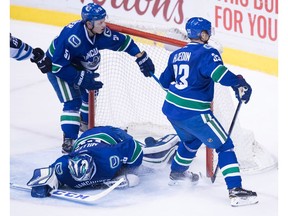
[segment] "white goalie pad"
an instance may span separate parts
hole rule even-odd
[[[165,168],[175,154],[176,151],[178,147],[179,141],[179,137],[175,134],[169,134],[157,140],[153,140],[155,139],[149,137],[149,138],[145,140],[146,146],[147,147],[143,148],[143,154],[144,152],[143,158],[142,165],[149,168],[156,169],[161,169]]]
[[[142,149],[145,157],[145,154],[150,154],[157,153],[169,150],[170,149],[174,146],[177,145],[180,141],[179,137],[175,134],[169,134],[157,140],[155,140],[152,138],[150,140],[151,143],[147,143],[147,139],[151,138],[149,137],[145,139],[146,147]],[[152,141],[154,140],[154,142]]]

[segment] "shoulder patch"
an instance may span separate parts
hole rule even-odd
[[[63,162],[58,162],[55,166],[55,170],[56,174],[61,175],[63,174],[62,163]]]
[[[112,155],[112,157],[111,155],[109,159],[110,163],[110,168],[113,169],[119,166],[120,164],[120,158],[118,156],[114,155]]]
[[[106,27],[103,34],[107,37],[111,37],[112,34],[110,29]]]
[[[72,46],[76,48],[80,46],[81,42],[81,40],[75,35],[71,35],[68,39],[68,41]]]

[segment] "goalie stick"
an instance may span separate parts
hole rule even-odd
[[[73,201],[78,203],[89,204],[93,204],[97,201],[103,197],[107,195],[120,185],[124,180],[124,178],[121,178],[118,180],[110,187],[97,194],[93,195],[89,195],[70,191],[55,189],[51,191],[50,192],[51,197],[54,197],[70,201]],[[10,183],[10,188],[19,190],[28,191],[30,192],[32,188],[25,185],[19,185],[14,183]]]
[[[237,117],[242,104],[242,100],[241,102],[240,100],[238,104],[232,120],[228,133],[228,136],[230,136],[233,130],[236,120]],[[219,167],[219,166],[218,162],[217,165],[214,172],[213,171],[213,176],[211,178],[211,182],[213,183],[215,182]]]

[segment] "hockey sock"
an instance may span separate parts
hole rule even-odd
[[[194,157],[195,157],[198,150],[198,149],[202,143],[200,140],[196,139],[194,141],[190,142],[180,142],[180,143],[177,150],[175,155],[172,161],[171,168],[172,171],[179,172],[183,172],[187,170],[192,162]]]
[[[221,151],[218,155],[218,161],[219,167],[224,177],[227,187],[227,189],[230,189],[236,187],[241,187],[242,178],[241,180],[241,178],[239,165],[234,151],[232,150],[233,149],[222,152]]]
[[[64,134],[65,134],[65,138],[68,138],[77,139],[79,131],[80,121],[80,114],[77,112],[67,111],[63,111],[62,115],[61,116],[61,128]]]
[[[88,123],[88,113],[89,107],[87,102],[82,101],[82,104],[80,110],[81,121]]]

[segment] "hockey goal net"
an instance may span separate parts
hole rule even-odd
[[[90,125],[111,125],[125,129],[136,138],[140,139],[149,136],[159,138],[167,134],[175,132],[166,118],[162,113],[162,105],[165,98],[165,92],[153,78],[146,78],[140,71],[136,63],[134,58],[123,52],[116,52],[105,50],[101,52],[101,64],[98,71],[100,75],[101,80],[104,84],[94,102],[90,103],[89,107],[91,115],[90,121]],[[183,33],[177,29],[165,29],[161,27],[153,28],[143,25],[139,26],[107,23],[110,28],[131,36],[139,46],[141,50],[145,50],[155,65],[155,74],[158,78],[166,66],[171,50],[184,46],[187,42]],[[232,135],[241,170],[243,172],[255,173],[272,167],[276,164],[275,159],[263,149],[255,139],[253,133],[242,128],[238,119],[234,127]],[[227,131],[228,130],[236,108],[229,88],[215,84],[214,113]],[[213,171],[217,163],[217,157],[211,149],[206,149],[206,171],[208,176],[213,175]],[[94,100],[94,93],[90,94],[90,99]]]

